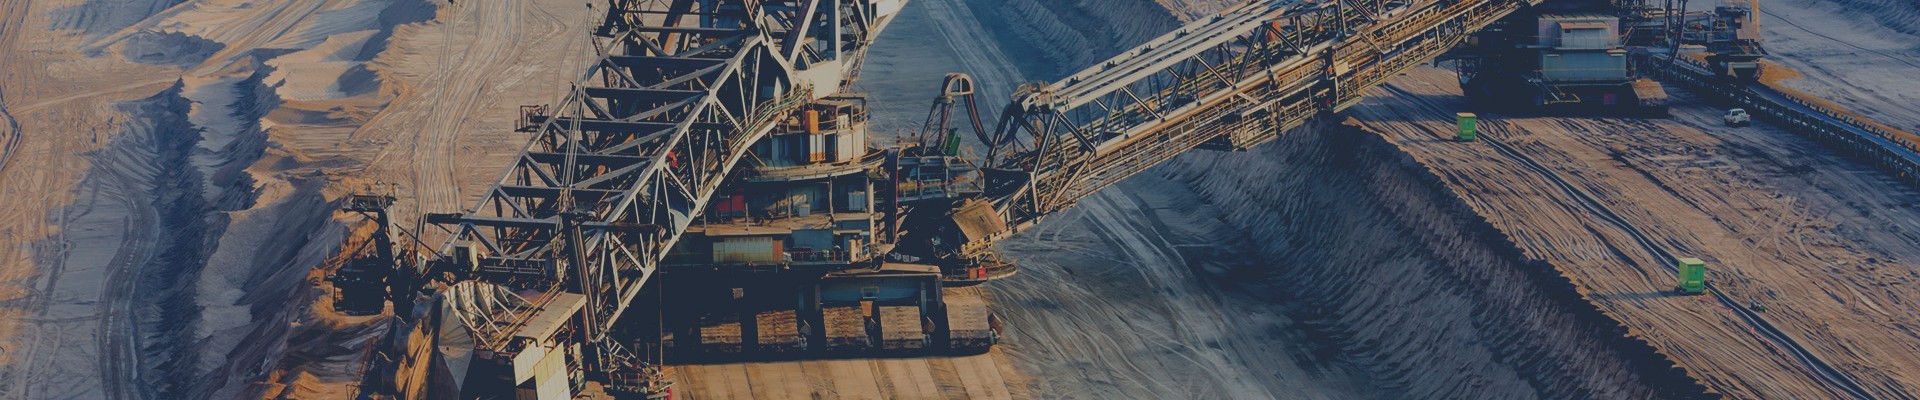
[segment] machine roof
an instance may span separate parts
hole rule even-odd
[[[1561,30],[1584,30],[1589,29],[1602,30],[1610,28],[1606,23],[1594,21],[1581,21],[1579,22],[1563,22],[1559,24]]]
[[[554,299],[536,312],[525,325],[523,329],[516,332],[515,336],[537,340],[547,340],[570,321],[573,315],[577,314],[585,306],[585,297],[579,294],[562,292],[554,294]]]

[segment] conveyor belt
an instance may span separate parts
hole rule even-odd
[[[1235,147],[1255,145],[1318,114],[1335,112],[1361,99],[1363,90],[1448,50],[1479,29],[1538,0],[1309,2],[1288,0],[1268,0],[1248,3],[1189,25],[1044,88],[1031,88],[1002,114],[988,151],[987,195],[1009,228],[984,238],[928,240],[951,245],[928,256],[979,260],[987,244],[1009,236],[1101,189],[1202,144],[1224,138]]]
[[[1703,94],[1720,97],[1738,104],[1753,114],[1788,127],[1792,130],[1858,155],[1866,162],[1880,167],[1909,184],[1920,186],[1920,144],[1913,133],[1893,130],[1855,115],[1788,94],[1762,83],[1740,83],[1720,80],[1699,60],[1692,57],[1679,57],[1680,62],[1672,62],[1666,55],[1656,55],[1649,70],[1666,81],[1685,85]]]

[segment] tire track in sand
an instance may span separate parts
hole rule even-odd
[[[13,51],[22,27],[31,8],[31,0],[0,0],[0,73],[7,73],[14,69]],[[4,119],[5,132],[0,132],[4,137],[4,142],[0,144],[0,181],[6,180],[7,170],[16,152],[23,133],[18,122],[8,109],[8,102],[5,94],[9,89],[7,83],[13,79],[0,79],[0,119]]]

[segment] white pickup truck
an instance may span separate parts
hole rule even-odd
[[[1734,127],[1743,127],[1751,124],[1751,118],[1746,110],[1739,108],[1735,108],[1727,111],[1723,117],[1723,121],[1727,126]]]

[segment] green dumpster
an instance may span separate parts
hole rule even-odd
[[[1683,294],[1701,294],[1706,290],[1705,283],[1705,262],[1696,258],[1678,258],[1676,267],[1678,276],[1678,283],[1674,291]]]
[[[1472,113],[1457,113],[1458,126],[1457,141],[1474,141],[1477,137],[1477,115]]]

